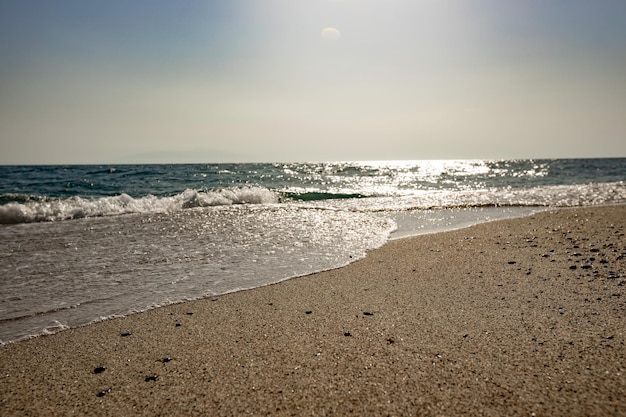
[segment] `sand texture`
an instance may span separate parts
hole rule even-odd
[[[95,415],[122,416],[156,415],[177,416],[195,415],[400,416],[593,416],[626,415],[626,205],[545,212],[531,217],[487,223],[460,230],[392,241],[347,267],[244,292],[157,309],[147,312],[0,347],[0,416],[46,416]]]

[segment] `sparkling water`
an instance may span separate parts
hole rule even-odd
[[[500,218],[525,215],[547,208],[626,203],[626,159],[592,159],[584,160],[449,161],[329,162],[319,163],[80,166],[0,166],[0,340],[4,343],[178,302],[252,288],[319,271],[347,265],[392,238],[451,229]]]

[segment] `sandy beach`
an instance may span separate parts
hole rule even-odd
[[[626,206],[554,210],[519,219],[498,221],[449,232],[394,240],[349,266],[247,291],[176,305],[0,347],[0,416],[55,416],[84,415],[129,416],[146,415],[183,416],[187,415],[404,416],[626,416]]]

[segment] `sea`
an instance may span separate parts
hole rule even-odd
[[[350,162],[115,165],[0,166],[0,344],[4,344],[172,304],[254,288],[317,272],[345,266],[391,239],[455,229],[498,219],[525,216],[551,208],[626,204],[626,158],[597,159],[491,160],[445,160]]]

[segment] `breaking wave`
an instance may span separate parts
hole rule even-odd
[[[90,199],[74,196],[67,199],[19,195],[11,196],[13,200],[0,206],[0,224],[11,224],[78,219],[78,218],[107,216],[136,213],[153,213],[166,212],[197,207],[204,207],[240,204],[269,204],[278,203],[279,195],[271,190],[260,187],[241,187],[206,192],[189,189],[177,195],[166,197],[158,197],[151,195],[138,198],[134,198],[126,194]],[[2,199],[10,198],[5,195]]]
[[[373,192],[368,195],[360,190],[289,189],[280,191],[258,186],[231,188],[208,191],[189,189],[172,196],[158,196],[150,195],[134,198],[124,193],[114,196],[87,198],[76,196],[64,198],[8,194],[0,195],[0,224],[11,224],[68,220],[89,217],[98,217],[137,213],[164,213],[198,207],[225,206],[244,204],[274,204],[291,202],[309,207],[329,208],[356,211],[375,211],[485,207],[567,207],[614,204],[624,204],[626,200],[626,184],[621,182],[563,185],[552,185],[536,187],[509,187],[456,190],[425,190],[415,189],[400,195],[385,195],[384,190],[377,194]]]

